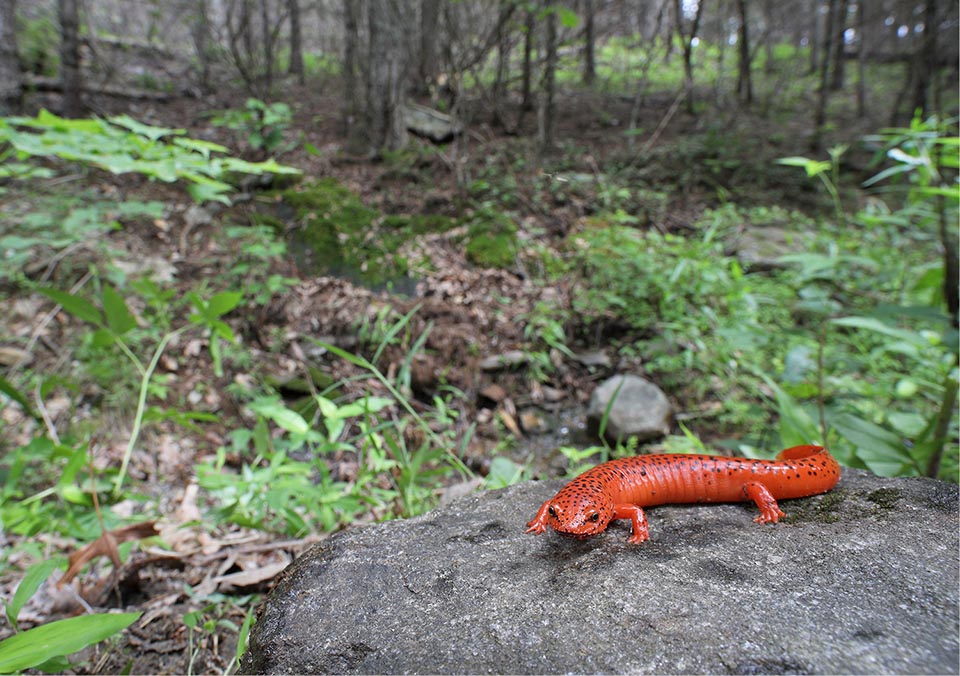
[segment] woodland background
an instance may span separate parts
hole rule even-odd
[[[589,464],[630,452],[703,450],[765,458],[793,443],[825,442],[844,464],[886,475],[924,475],[958,481],[957,362],[958,6],[943,0],[568,0],[324,0],[0,1],[0,571],[7,621],[0,631],[0,671],[38,667],[82,673],[235,671],[258,597],[302,547],[350,525],[419,514],[467,491],[578,472]],[[583,423],[586,404],[597,383],[616,372],[643,375],[663,389],[675,409],[670,436],[643,441],[603,439]]]

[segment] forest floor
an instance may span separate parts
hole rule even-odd
[[[79,613],[84,606],[145,611],[142,618],[85,662],[84,673],[222,673],[234,654],[237,633],[220,629],[242,625],[250,595],[267,591],[275,574],[321,534],[295,540],[235,526],[206,527],[198,500],[195,466],[230,444],[228,422],[252,421],[227,393],[232,382],[269,378],[283,383],[304,373],[307,360],[318,357],[334,381],[346,380],[354,390],[386,394],[381,383],[345,361],[312,350],[311,337],[354,349],[359,324],[398,318],[419,305],[408,327],[414,339],[430,328],[427,341],[411,372],[415,407],[423,407],[446,385],[464,392],[457,430],[477,425],[464,462],[483,476],[495,451],[524,464],[535,456],[534,475],[556,474],[563,464],[554,447],[578,443],[583,409],[597,381],[618,372],[642,372],[641,360],[607,348],[624,333],[615,326],[598,335],[571,334],[570,346],[582,360],[551,353],[552,369],[546,381],[521,368],[491,375],[478,367],[481,360],[527,347],[526,321],[542,300],[569,306],[569,289],[562,284],[543,286],[536,257],[523,255],[524,247],[555,247],[594,211],[593,194],[552,200],[533,194],[533,180],[520,180],[514,196],[522,246],[516,264],[505,269],[475,267],[450,234],[424,237],[433,271],[417,278],[407,294],[392,294],[303,268],[292,254],[276,261],[273,272],[298,280],[249,317],[235,311],[227,320],[253,356],[248,371],[218,378],[200,338],[173,343],[160,363],[169,401],[188,401],[223,420],[193,432],[170,422],[151,423],[131,459],[130,477],[159,499],[165,518],[158,523],[162,544],[142,548],[118,569],[101,557],[79,579],[81,587],[47,588],[20,613],[26,626]],[[383,214],[463,215],[456,172],[477,175],[481,166],[510,172],[511,157],[531,154],[536,114],[528,114],[518,136],[475,122],[455,151],[410,153],[410,163],[374,162],[349,156],[342,146],[335,99],[310,88],[293,88],[283,97],[294,106],[295,123],[286,136],[304,141],[277,159],[304,171],[304,179],[334,177]],[[242,254],[223,233],[227,224],[248,224],[254,211],[270,207],[269,193],[254,193],[230,207],[197,210],[180,186],[91,172],[60,185],[57,190],[93,189],[106,198],[162,201],[166,206],[164,219],[134,221],[108,235],[112,258],[130,266],[130,276],[148,269],[172,271],[179,295],[228,275]],[[630,101],[579,93],[559,103],[557,139],[575,139],[551,169],[529,172],[599,175],[609,163],[629,160],[622,141]],[[680,111],[667,122],[657,144],[667,150],[706,124],[751,129],[753,158],[742,158],[763,170],[777,157],[807,153],[804,134],[746,113],[728,110],[726,121],[696,119]],[[36,336],[30,366],[46,373],[68,368],[62,356],[79,324],[63,315],[48,316],[49,302],[27,295],[14,298],[12,312],[0,320],[0,332],[12,336]],[[236,137],[211,126],[204,111],[242,105],[242,100],[175,99],[163,105],[97,101],[102,114],[126,113],[145,123],[186,128],[192,136],[236,146]],[[668,150],[652,178],[669,196],[651,227],[683,235],[704,209],[717,204],[718,184],[704,181],[681,182],[675,172],[696,168],[670,166]],[[90,418],[99,408],[93,401],[77,406],[72,393],[48,398],[45,412],[54,424],[93,425],[96,466],[118,466],[131,422],[128,409],[113,409],[114,420]],[[797,175],[794,183],[764,195],[750,194],[749,179],[724,186],[730,195],[774,204],[791,194],[790,209],[820,206],[815,193]],[[102,265],[79,248],[67,267],[52,260],[45,274],[64,289],[83,279],[85,265]],[[12,447],[28,444],[36,428],[9,409],[3,412],[8,427],[23,434],[5,442]],[[639,127],[657,130],[672,102],[651,98]],[[378,365],[383,373],[396,373],[408,355],[400,346],[387,349]],[[43,533],[37,542],[45,553],[70,554],[75,543]],[[0,587],[7,599],[23,574],[12,556]],[[355,470],[349,453],[332,456],[334,476],[348,480]],[[690,413],[703,403],[669,392],[677,411]],[[197,611],[200,622],[190,629],[183,615]],[[706,440],[723,432],[705,427],[696,431]],[[0,534],[4,546],[17,543],[16,536]],[[477,485],[447,487],[451,495]],[[304,151],[304,142],[320,150],[317,155]]]

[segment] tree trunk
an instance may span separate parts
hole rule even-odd
[[[366,105],[366,133],[370,155],[380,158],[385,150],[397,150],[405,144],[406,138],[402,107],[402,87],[405,68],[404,29],[401,12],[397,0],[375,0],[368,5],[368,24],[369,44],[367,64],[368,75]]]
[[[585,85],[590,86],[594,83],[595,77],[595,36],[594,13],[594,5],[593,0],[583,0],[584,26],[584,62],[583,81]]]
[[[22,103],[22,82],[21,67],[18,54],[16,30],[15,26],[16,8],[16,0],[1,0],[0,5],[0,115],[19,113]]]
[[[210,89],[210,68],[213,51],[211,41],[211,32],[208,8],[208,0],[195,0],[195,5],[192,9],[192,16],[190,20],[190,32],[199,68],[198,79],[198,85],[203,93],[208,93]],[[191,11],[190,5],[186,5],[185,11]]]
[[[523,58],[522,83],[521,122],[522,120],[522,113],[531,110],[533,106],[532,94],[531,90],[532,86],[532,52],[535,39],[536,15],[534,9],[528,9],[525,16],[524,29],[525,28]]]
[[[836,15],[836,6],[841,0],[829,0],[828,9],[826,15],[826,22],[823,34],[823,47],[820,68],[820,79],[817,104],[814,122],[814,132],[811,139],[812,150],[821,151],[823,130],[826,120],[826,111],[829,95],[830,73],[830,47],[834,30],[833,19]]]
[[[773,0],[764,0],[763,4],[764,22],[764,30],[763,37],[765,56],[764,70],[765,74],[770,75],[775,72],[775,59],[774,46],[775,34],[773,28]]]
[[[695,115],[694,98],[694,84],[692,62],[692,53],[694,42],[698,32],[703,10],[706,0],[699,0],[689,35],[685,34],[683,13],[681,0],[675,0],[674,5],[677,32],[681,40],[683,47],[684,79],[686,107],[689,114]]]
[[[492,91],[493,101],[493,124],[498,127],[504,127],[503,105],[506,94],[505,90],[508,77],[510,48],[509,33],[506,26],[505,15],[511,11],[510,0],[499,0],[499,14],[496,41],[497,47],[495,80]]]
[[[342,72],[343,94],[340,117],[341,133],[348,139],[347,146],[355,153],[361,144],[360,137],[361,125],[357,124],[359,113],[362,107],[362,77],[360,71],[359,54],[359,30],[363,7],[363,3],[356,0],[343,0],[344,22],[344,51]]]
[[[840,0],[834,4],[836,13],[832,20],[833,24],[831,51],[831,58],[832,66],[830,88],[834,91],[839,91],[843,88],[845,69],[845,44],[844,40],[845,34],[847,13],[847,0]]]
[[[862,0],[857,2],[856,16],[858,45],[857,46],[857,69],[858,73],[857,94],[857,113],[858,117],[863,118],[866,113],[866,96],[865,73],[866,49],[865,29],[864,4]]]
[[[544,36],[543,40],[546,54],[538,99],[537,119],[538,123],[537,145],[540,158],[545,157],[553,147],[555,139],[555,81],[557,58],[557,18],[556,11],[549,10],[548,0],[542,0],[541,7],[546,10],[544,20]]]
[[[418,72],[418,79],[416,87],[418,93],[425,96],[429,94],[436,82],[437,68],[437,57],[438,31],[440,11],[440,5],[439,0],[421,0],[420,42]]]
[[[926,115],[936,112],[938,107],[934,103],[936,92],[935,82],[938,69],[937,56],[937,5],[936,0],[925,0],[923,42],[916,58],[917,65],[913,69],[914,84],[912,100],[912,111],[919,109]]]
[[[751,65],[751,54],[748,27],[748,12],[746,0],[737,0],[737,6],[739,18],[738,49],[738,70],[737,93],[741,100],[748,105],[752,104],[753,96]]]
[[[300,9],[299,0],[287,0],[290,29],[290,52],[289,73],[296,76],[298,81],[302,86],[305,82],[305,75],[302,48],[302,39],[300,17]]]
[[[58,0],[58,13],[61,31],[60,53],[61,63],[61,79],[63,87],[63,114],[67,117],[80,117],[84,112],[84,107],[81,99],[82,81],[79,35],[79,13],[78,0]]]

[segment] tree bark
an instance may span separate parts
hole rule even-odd
[[[583,0],[584,26],[584,60],[583,83],[589,87],[595,82],[595,34],[594,5],[593,0]]]
[[[63,114],[67,117],[81,117],[85,111],[81,97],[82,87],[82,79],[79,34],[79,0],[58,0],[58,13],[61,31],[60,53],[61,61],[61,80],[63,84]]]
[[[920,109],[926,115],[937,111],[938,106],[934,105],[936,74],[938,70],[937,55],[937,5],[936,0],[925,0],[923,41],[916,59],[916,65],[913,69],[914,84],[912,100],[912,110]]]
[[[683,13],[681,0],[674,0],[674,7],[677,33],[681,39],[683,47],[684,79],[686,107],[689,114],[695,115],[694,96],[694,84],[692,62],[692,52],[695,39],[698,33],[703,10],[706,0],[699,0],[689,35],[685,34]]]
[[[511,0],[499,0],[499,11],[496,41],[497,46],[496,65],[496,74],[492,92],[493,98],[493,125],[503,128],[504,124],[503,106],[506,93],[506,82],[508,78],[509,64],[510,41],[505,19],[505,15],[513,10],[510,6]]]
[[[363,3],[356,0],[343,0],[344,22],[345,26],[344,37],[344,51],[342,73],[343,91],[340,116],[341,133],[348,139],[347,144],[352,151],[357,151],[360,144],[360,133],[362,125],[357,124],[359,113],[362,107],[362,92],[359,56],[359,30],[363,7]]]
[[[834,29],[834,24],[833,20],[836,15],[836,6],[841,0],[830,0],[826,14],[826,22],[823,34],[823,47],[820,68],[820,81],[818,91],[818,97],[814,121],[814,132],[811,138],[812,150],[821,151],[823,130],[826,120],[826,111],[829,95],[830,73],[830,57],[832,40]]]
[[[528,9],[526,12],[524,26],[525,30],[523,56],[522,85],[521,116],[522,122],[522,113],[531,110],[533,106],[532,93],[532,52],[535,39],[536,15],[534,9]]]
[[[833,26],[831,48],[831,59],[832,65],[830,87],[832,91],[839,91],[843,88],[845,71],[845,34],[847,13],[847,0],[840,0],[833,4],[836,13],[832,20]]]
[[[751,54],[748,29],[748,12],[746,0],[737,0],[737,5],[739,18],[738,55],[738,70],[737,93],[741,100],[748,105],[753,102],[753,93],[751,67]]]
[[[428,95],[436,82],[438,45],[438,31],[440,12],[440,5],[439,0],[421,0],[420,42],[418,72],[418,80],[416,84],[417,91],[422,95]]]
[[[193,12],[190,21],[190,32],[196,57],[199,65],[198,84],[202,92],[208,93],[210,89],[210,67],[213,53],[211,41],[211,33],[208,6],[208,0],[195,0],[195,4],[187,5],[184,9],[188,12]]]
[[[398,150],[406,143],[406,136],[402,107],[402,88],[405,63],[404,37],[402,16],[397,0],[375,0],[368,5],[368,23],[369,45],[366,68],[368,75],[366,105],[366,125],[368,148],[372,157],[381,157],[384,151]]]
[[[857,90],[856,94],[857,98],[857,116],[863,118],[866,113],[866,96],[865,73],[866,51],[864,4],[862,0],[857,2],[856,14],[857,36],[858,40],[857,47],[857,67],[858,75]]]
[[[546,52],[538,100],[537,120],[538,124],[538,154],[542,159],[552,150],[555,139],[555,88],[557,56],[557,18],[556,11],[549,10],[548,0],[542,0],[541,7],[547,10],[543,21],[544,35],[543,40]]]
[[[19,113],[22,105],[22,80],[21,65],[19,59],[15,24],[16,12],[16,0],[0,0],[0,114],[5,115],[13,113]]]
[[[287,0],[290,29],[290,52],[289,73],[296,76],[298,81],[301,85],[305,83],[305,74],[302,50],[302,38],[300,18],[300,7],[299,0]]]

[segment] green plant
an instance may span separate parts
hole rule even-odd
[[[284,135],[292,123],[292,113],[288,104],[281,102],[267,103],[255,98],[249,98],[241,109],[228,109],[214,113],[211,118],[211,123],[215,126],[228,128],[244,137],[247,144],[253,150],[263,150],[269,153],[282,152],[292,149],[294,143],[287,144],[284,148]]]
[[[279,164],[273,160],[255,163],[229,156],[219,157],[228,149],[215,143],[186,137],[184,130],[146,125],[126,115],[114,116],[107,119],[65,119],[43,110],[35,118],[19,117],[0,118],[0,147],[9,146],[0,153],[0,163],[11,156],[20,161],[28,157],[55,157],[118,174],[137,173],[165,182],[186,181],[188,193],[198,202],[214,200],[229,204],[229,194],[236,189],[228,181],[231,174],[300,174],[299,170]]]
[[[99,642],[121,631],[138,619],[142,613],[110,613],[92,614],[51,622],[17,634],[0,642],[0,673],[12,673],[34,668],[52,672],[62,671],[71,665],[64,657]]]
[[[139,437],[144,418],[149,390],[158,363],[169,342],[192,327],[186,325],[165,333],[155,343],[150,360],[146,363],[132,350],[126,337],[137,325],[137,321],[121,294],[109,284],[103,284],[99,307],[82,296],[53,288],[44,288],[39,290],[73,316],[96,328],[89,335],[93,345],[101,347],[113,346],[133,365],[139,378],[139,389],[133,425],[120,468],[114,483],[114,494],[120,494],[129,462]],[[209,348],[217,375],[222,375],[220,340],[234,341],[233,331],[220,318],[238,305],[242,297],[240,292],[221,292],[207,300],[192,291],[187,295],[195,311],[189,316],[190,324],[209,330]]]

